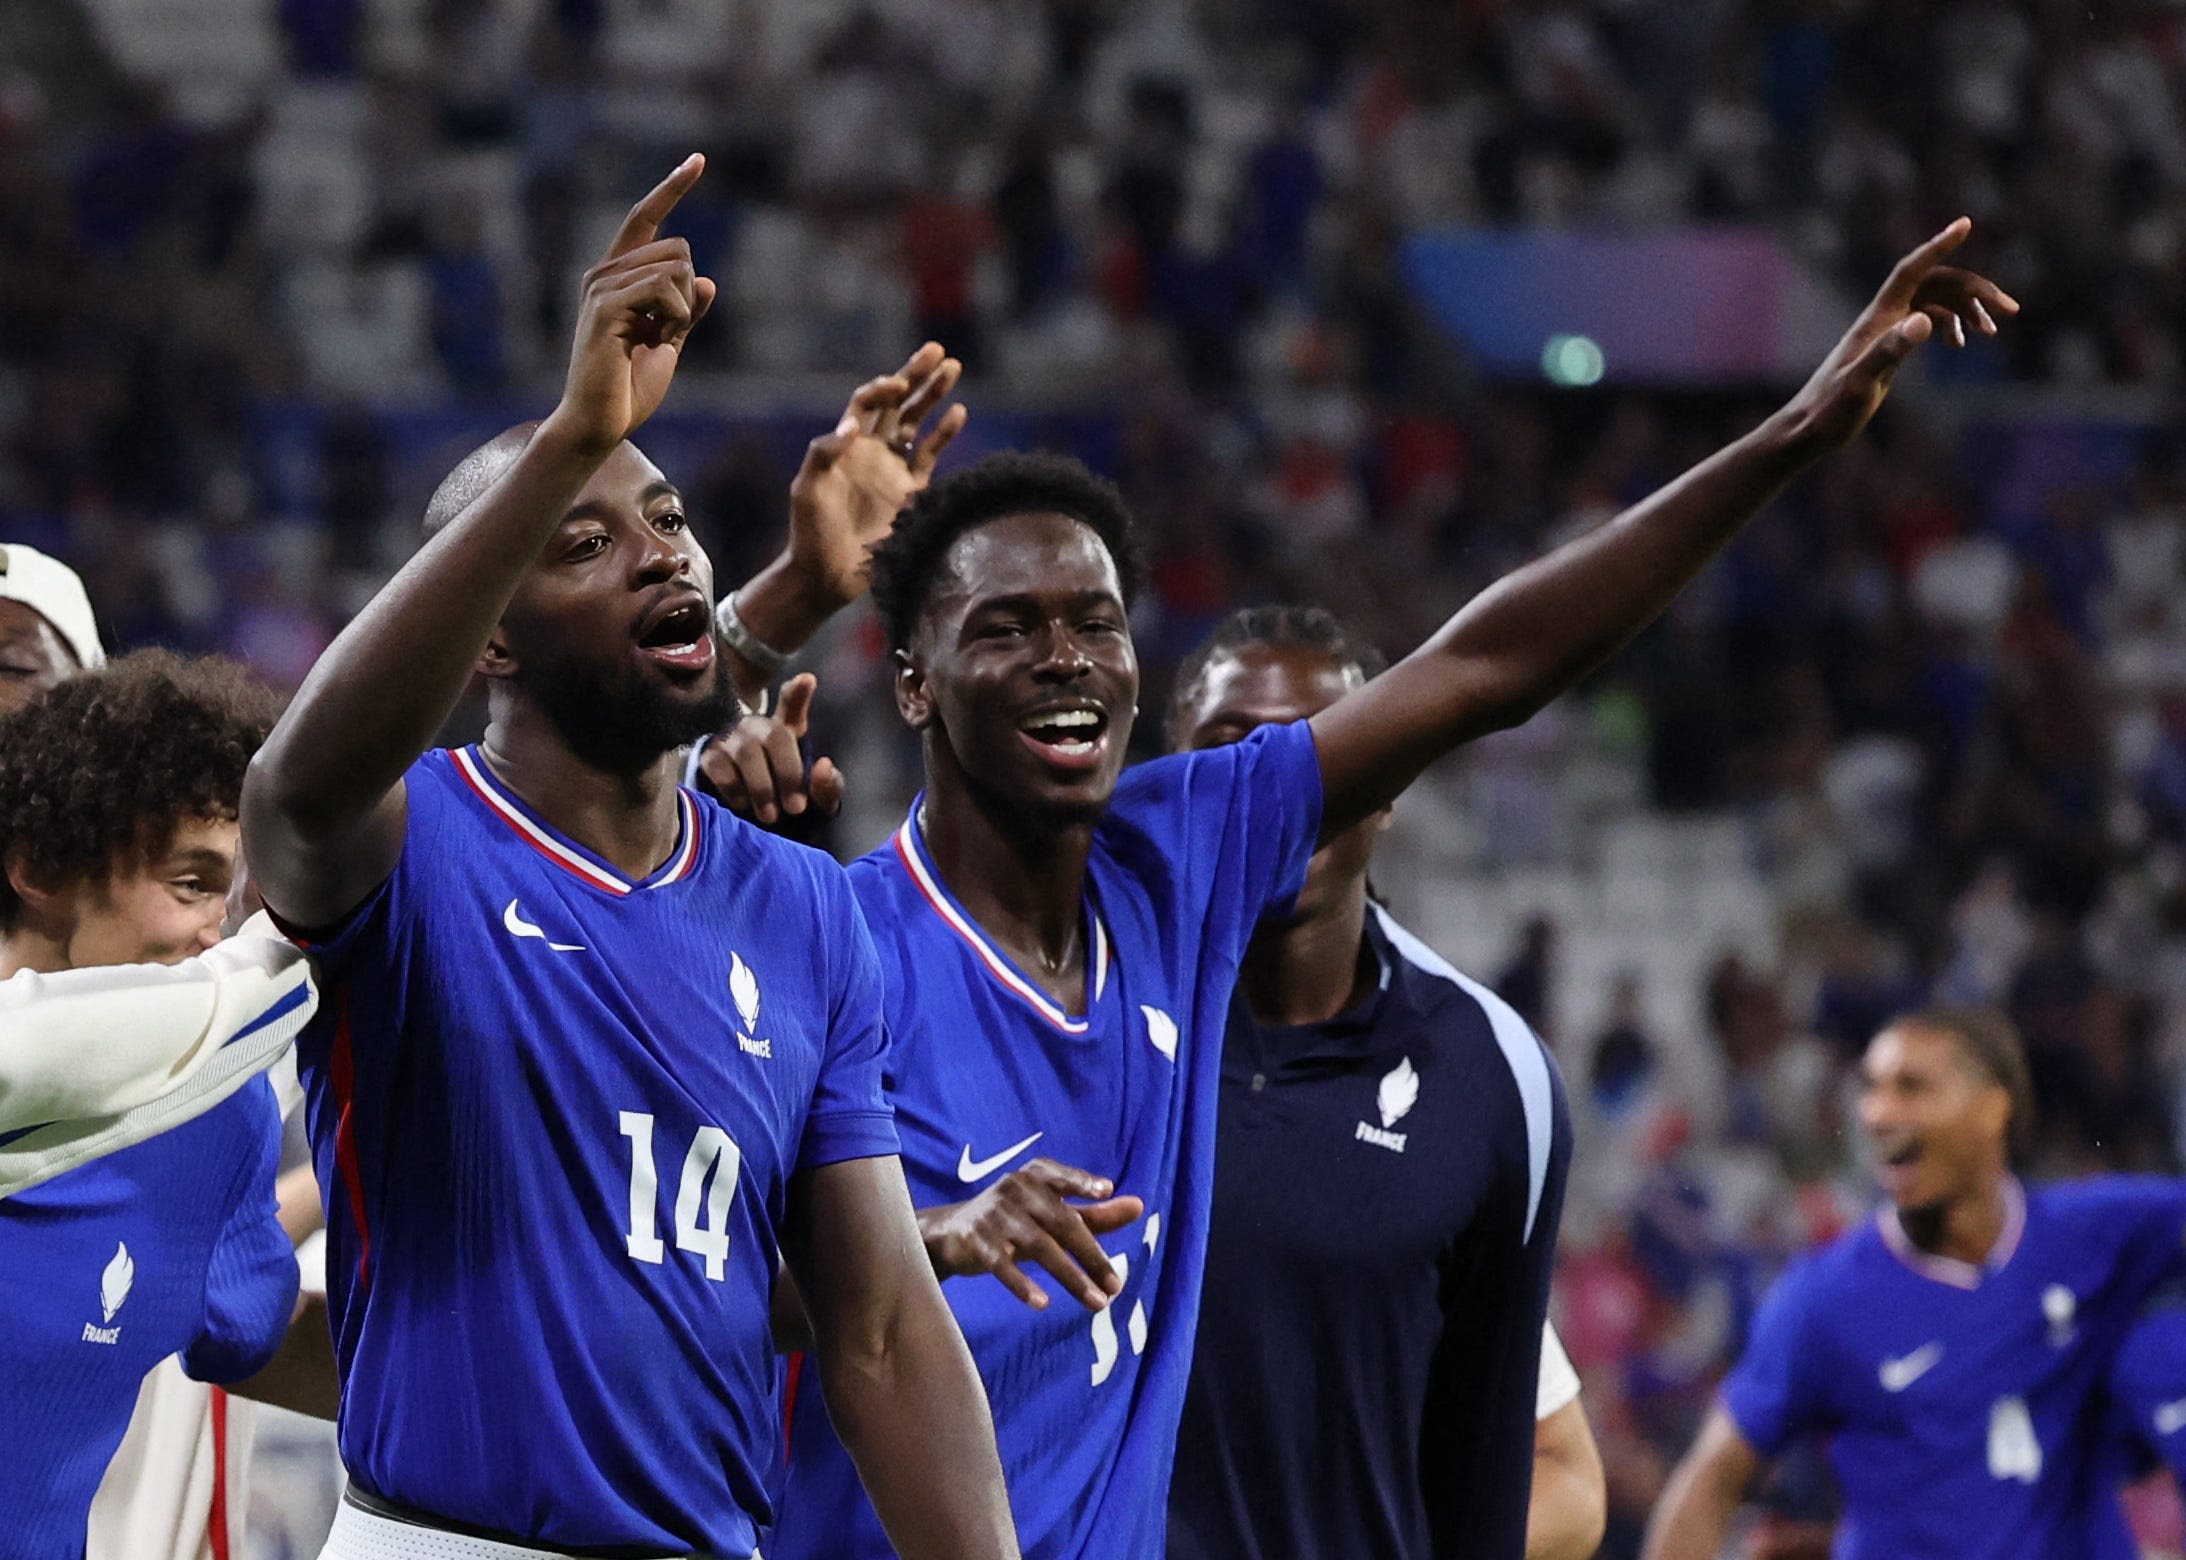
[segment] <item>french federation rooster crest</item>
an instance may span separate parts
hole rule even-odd
[[[1409,1059],[1405,1058],[1380,1080],[1377,1095],[1377,1104],[1384,1130],[1389,1129],[1415,1106],[1420,1090],[1419,1078]]]
[[[738,955],[732,952],[732,967],[729,978],[732,997],[746,1034],[756,1035],[760,1008],[760,991],[756,977]]]
[[[133,1284],[135,1264],[124,1243],[118,1242],[116,1252],[103,1271],[100,1282],[100,1294],[104,1322],[110,1323],[126,1301]]]

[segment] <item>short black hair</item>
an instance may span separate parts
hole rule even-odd
[[[2012,1102],[2007,1144],[2016,1155],[2030,1146],[2034,1125],[2034,1097],[2030,1071],[2022,1039],[2009,1019],[1993,1008],[1940,1004],[1914,1010],[1893,1019],[1890,1027],[1917,1028],[1951,1034],[1978,1072],[2006,1091]]]
[[[1268,604],[1239,609],[1221,621],[1179,665],[1172,684],[1168,713],[1172,723],[1198,690],[1210,667],[1223,655],[1251,647],[1300,650],[1322,654],[1342,671],[1356,675],[1363,684],[1387,668],[1387,659],[1376,645],[1327,609],[1291,604]]]
[[[237,818],[245,770],[279,715],[280,699],[236,663],[215,657],[186,659],[164,650],[143,650],[64,680],[0,720],[0,862],[18,859],[37,877],[67,884],[100,880],[154,860],[169,848],[177,829],[195,820]],[[4,871],[0,871],[0,928],[12,928],[22,906]]]
[[[1016,515],[1059,513],[1087,525],[1101,540],[1114,560],[1127,604],[1144,583],[1145,569],[1130,511],[1118,489],[1074,458],[1042,452],[1005,452],[989,456],[928,486],[898,517],[891,532],[871,552],[871,594],[892,650],[909,644],[947,551],[959,536],[983,524]]]

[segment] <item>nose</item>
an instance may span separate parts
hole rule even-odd
[[[1051,624],[1046,634],[1040,659],[1034,670],[1036,676],[1047,681],[1063,682],[1076,680],[1090,673],[1094,664],[1076,635],[1064,624]]]
[[[641,544],[636,550],[635,574],[637,584],[655,585],[690,572],[690,559],[670,538],[648,524],[640,528]]]

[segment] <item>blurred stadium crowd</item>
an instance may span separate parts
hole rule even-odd
[[[2038,1168],[2176,1167],[2186,1036],[2186,452],[2159,399],[2182,351],[2186,9],[2036,0],[875,0],[10,0],[0,11],[0,530],[80,565],[114,641],[228,649],[289,685],[410,546],[425,492],[474,435],[536,408],[557,375],[580,258],[650,172],[696,145],[712,165],[681,226],[723,291],[661,437],[680,451],[724,583],[772,552],[797,446],[846,388],[932,335],[968,361],[975,441],[1066,443],[1118,476],[1148,527],[1157,565],[1139,636],[1160,675],[1230,605],[1282,596],[1335,606],[1401,652],[1469,591],[1677,473],[1765,404],[1737,386],[1667,392],[1482,383],[1406,287],[1403,236],[1453,222],[1634,228],[1727,220],[1768,225],[1813,268],[1864,293],[1897,253],[1958,211],[1974,216],[1982,264],[2027,305],[2004,345],[1795,492],[1655,631],[1578,698],[1479,750],[1409,811],[1387,885],[1401,910],[1530,1014],[1560,1052],[1582,1125],[1558,1310],[1607,1456],[1621,1552],[1781,1256],[1857,1218],[1868,1192],[1841,1134],[1849,1060],[1885,1014],[1927,996],[2005,1004],[2030,1040],[2044,1114]],[[879,816],[894,804],[872,644],[853,633],[826,652],[836,740]]]

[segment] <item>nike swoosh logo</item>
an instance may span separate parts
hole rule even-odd
[[[1883,1361],[1878,1372],[1880,1382],[1886,1391],[1894,1393],[1903,1391],[1923,1376],[1938,1363],[1944,1351],[1941,1343],[1933,1342],[1903,1357]]]
[[[2158,1405],[2152,1416],[2152,1423],[2159,1436],[2167,1437],[2186,1427],[2186,1398]]]
[[[519,938],[533,938],[545,940],[547,936],[540,927],[524,919],[520,913],[518,900],[513,898],[504,910],[503,923],[507,931]],[[555,952],[587,951],[583,945],[575,945],[555,943],[550,941],[547,945]]]
[[[969,1184],[981,1180],[1023,1152],[1044,1136],[1044,1132],[1036,1132],[1018,1143],[991,1157],[974,1161],[970,1144],[964,1146],[958,1168],[959,1181]]]

